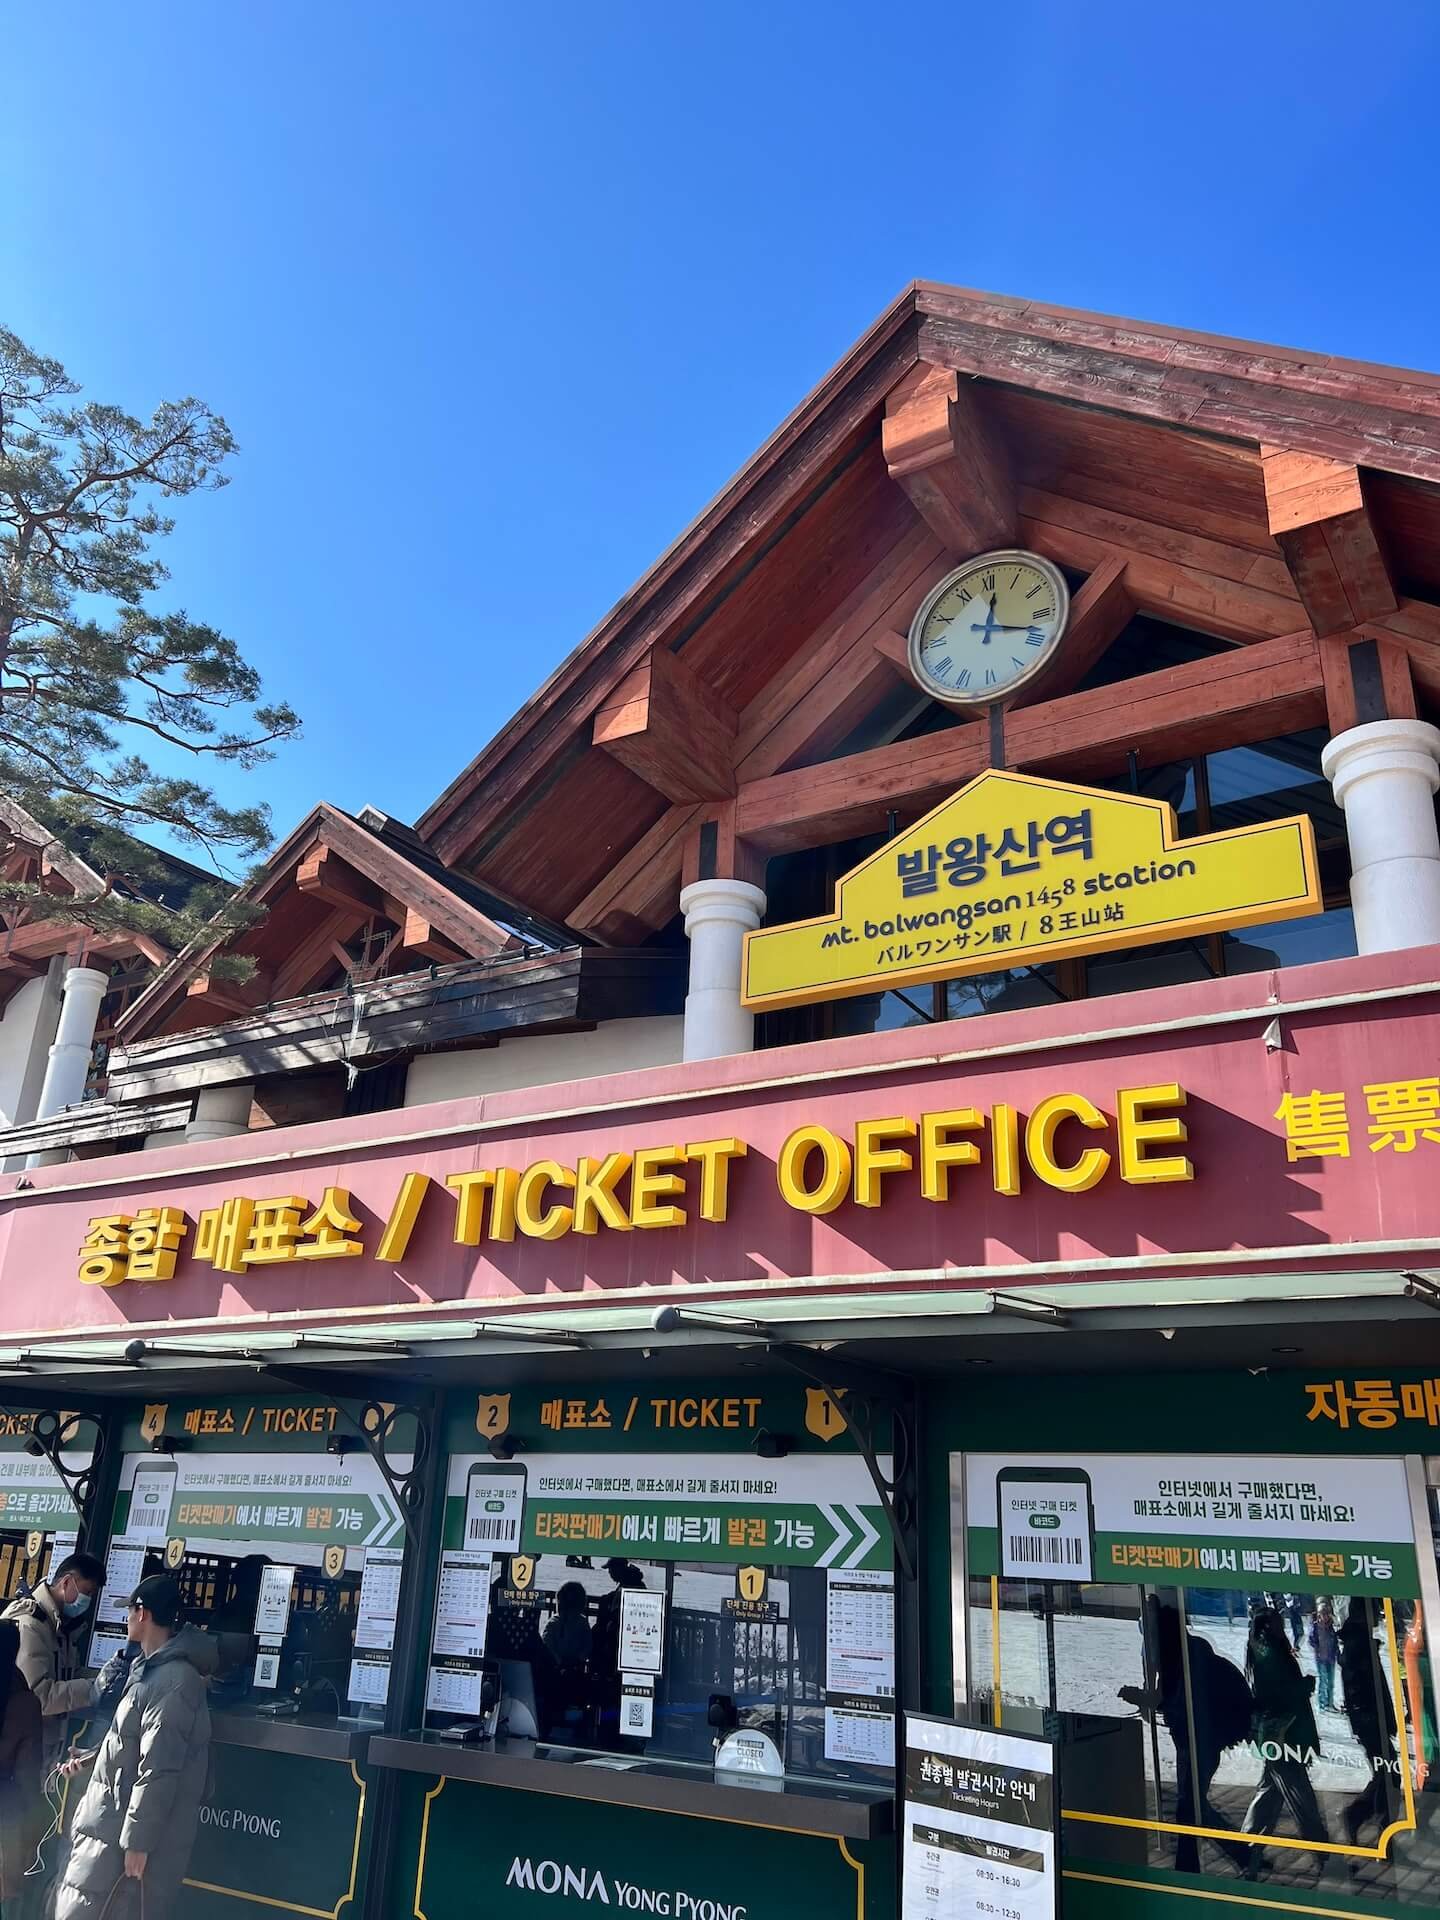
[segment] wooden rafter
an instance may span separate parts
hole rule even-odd
[[[1016,518],[1014,482],[1003,447],[986,418],[972,383],[962,382],[952,370],[923,364],[911,370],[887,396],[882,435],[888,470],[938,539],[958,560],[987,549],[1012,545]]]
[[[736,783],[734,765],[737,718],[726,702],[704,688],[683,659],[667,648],[656,646],[624,680],[594,719],[592,741],[666,797],[679,802],[720,798],[734,793]]]
[[[1398,602],[1380,543],[1363,495],[1360,472],[1354,465],[1264,444],[1260,449],[1269,530],[1279,547],[1315,631],[1322,635],[1340,632],[1395,611]]]
[[[643,835],[595,888],[569,912],[568,919],[576,929],[612,944],[624,945],[640,941],[671,918],[678,909],[678,892],[686,836],[704,810],[699,804],[675,804]]]
[[[1128,559],[1112,555],[1101,562],[1073,595],[1069,620],[1054,662],[1035,682],[1021,689],[1015,706],[1028,706],[1040,699],[1054,700],[1070,692],[1092,669],[1137,611],[1127,583]]]
[[[881,694],[894,684],[888,669],[876,656],[875,637],[892,626],[907,627],[925,593],[946,570],[948,557],[929,529],[921,526],[903,538],[841,607],[831,624],[808,640],[793,663],[748,705],[741,717],[737,748],[740,779],[761,777],[806,758],[814,758],[838,744]]]
[[[417,826],[444,860],[460,860],[492,823],[506,819],[519,795],[543,778],[581,726],[587,727],[619,681],[677,625],[691,621],[724,574],[766,529],[782,522],[869,419],[902,374],[915,363],[913,294],[898,299],[669,550],[421,818]]]
[[[1434,375],[1374,365],[926,283],[916,289],[922,359],[976,377],[1165,424],[1197,435],[1214,435],[1254,443],[1275,441],[1282,424],[1285,445],[1344,461],[1434,481],[1440,478],[1440,380]]]

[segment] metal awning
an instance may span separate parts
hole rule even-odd
[[[300,1329],[254,1328],[133,1336],[39,1339],[0,1348],[0,1384],[10,1400],[55,1390],[98,1396],[273,1387],[278,1375],[312,1374],[318,1390],[346,1376],[382,1387],[400,1382],[461,1383],[485,1372],[564,1379],[613,1373],[617,1358],[664,1373],[707,1371],[721,1361],[761,1368],[771,1344],[805,1345],[930,1376],[967,1363],[1012,1365],[1022,1371],[1085,1370],[1131,1365],[1273,1364],[1270,1354],[1363,1359],[1365,1340],[1387,1344],[1393,1366],[1396,1324],[1407,1324],[1404,1360],[1413,1365],[1440,1359],[1440,1272],[1360,1271],[1077,1281],[1021,1287],[821,1291],[711,1305],[702,1296],[680,1301],[676,1328],[657,1328],[657,1308],[643,1303],[578,1308],[573,1302],[491,1316],[420,1317]],[[1266,1331],[1286,1338],[1261,1342]]]

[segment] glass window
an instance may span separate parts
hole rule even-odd
[[[1059,1741],[1064,1845],[1073,1862],[1120,1862],[1215,1879],[1259,1879],[1276,1888],[1335,1887],[1389,1902],[1415,1900],[1427,1907],[1440,1863],[1440,1838],[1426,1817],[1423,1790],[1435,1750],[1434,1702],[1419,1600],[1346,1590],[1347,1556],[1337,1554],[1336,1586],[1220,1587],[1029,1580],[987,1575],[968,1580],[968,1708],[994,1724],[1053,1735]]]
[[[889,1782],[893,1769],[835,1755],[844,1742],[827,1736],[827,1571],[816,1566],[768,1566],[759,1602],[743,1601],[734,1567],[696,1562],[540,1554],[524,1592],[515,1590],[508,1561],[496,1559],[485,1653],[499,1698],[497,1735],[537,1737],[557,1750],[556,1759],[574,1758],[573,1749],[714,1766],[717,1741],[739,1729],[761,1731],[773,1741],[784,1771],[822,1779]],[[631,1732],[621,1634],[623,1595],[632,1590],[659,1596],[663,1603],[663,1665],[654,1679],[652,1723],[648,1732]],[[431,1712],[429,1722],[441,1725],[457,1716]]]

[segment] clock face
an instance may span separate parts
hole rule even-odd
[[[929,594],[916,615],[909,637],[909,661],[913,676],[932,697],[952,706],[987,705],[1004,699],[1040,671],[1056,651],[1069,611],[1068,588],[1057,568],[1039,556],[1016,549],[982,554],[951,573]]]

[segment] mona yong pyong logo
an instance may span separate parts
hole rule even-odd
[[[507,1888],[630,1912],[665,1916],[667,1920],[747,1920],[747,1905],[675,1888],[640,1886],[588,1865],[516,1855],[504,1879]]]

